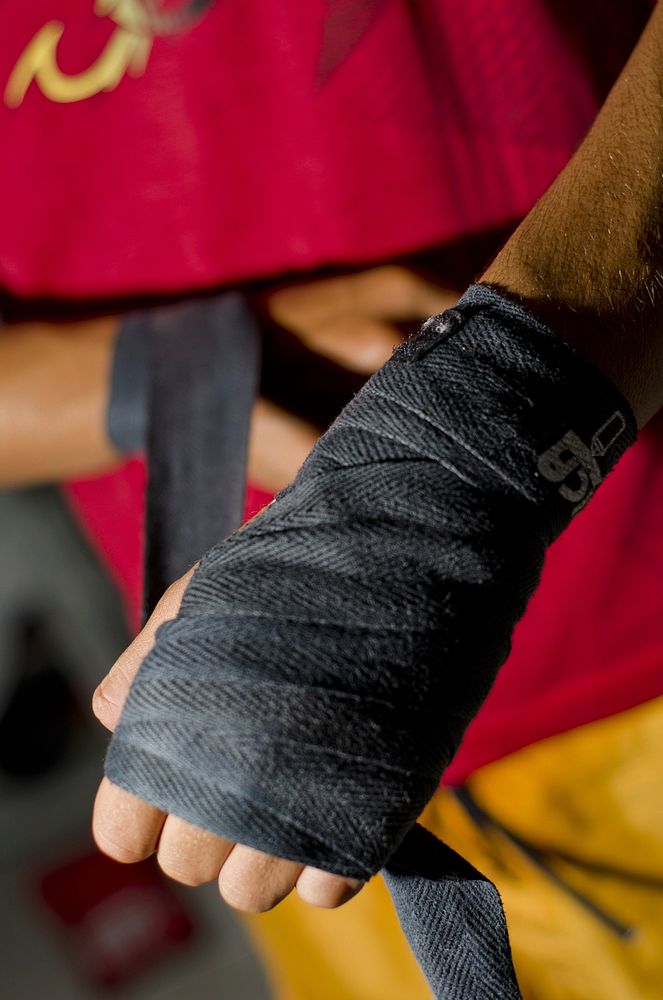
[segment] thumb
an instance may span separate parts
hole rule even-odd
[[[154,645],[156,631],[162,623],[176,617],[180,607],[185,590],[196,568],[194,566],[166,590],[143,629],[118,659],[97,688],[93,696],[92,707],[94,715],[108,730],[113,731],[117,723],[132,682],[141,664]]]

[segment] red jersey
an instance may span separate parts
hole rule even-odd
[[[595,0],[569,18],[562,0],[352,0],[191,0],[149,5],[137,0],[36,0],[16,6],[5,1],[0,50],[0,132],[3,154],[0,164],[0,286],[16,295],[82,298],[180,292],[278,273],[390,258],[520,218],[555,177],[584,134],[598,106],[605,68],[590,65],[583,23],[610,23],[609,63],[617,70],[637,36],[642,16],[633,0]]]

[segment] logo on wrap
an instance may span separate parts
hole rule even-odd
[[[70,74],[59,69],[57,47],[66,29],[63,22],[55,20],[47,22],[33,37],[18,59],[5,88],[4,99],[7,106],[14,108],[20,106],[30,85],[34,81],[45,97],[56,103],[71,103],[87,99],[101,92],[114,90],[125,75],[139,76],[145,73],[154,38],[183,33],[193,27],[207,12],[214,0],[185,0],[177,6],[166,5],[163,0],[95,0],[94,11],[100,17],[108,17],[115,25],[115,29],[103,50],[91,65],[79,73]]]
[[[597,460],[605,455],[626,428],[626,421],[621,411],[615,411],[601,427],[596,430],[588,446],[575,431],[569,430],[558,441],[539,456],[537,462],[538,471],[544,478],[553,483],[560,483],[559,493],[565,500],[576,505],[572,513],[574,514],[584,507],[604,477]]]

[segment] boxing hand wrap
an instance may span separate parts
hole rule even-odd
[[[426,804],[508,653],[512,631],[538,581],[545,550],[587,500],[637,433],[628,404],[610,383],[526,311],[486,286],[471,287],[456,308],[426,323],[361,390],[311,452],[293,485],[247,526],[207,553],[187,589],[179,616],[159,629],[155,646],[139,670],[108,753],[106,772],[111,781],[164,809],[223,836],[272,854],[363,880],[386,864]],[[452,991],[427,972],[438,996],[512,996],[518,992]]]
[[[257,393],[323,430],[367,379],[307,349],[295,335],[277,325],[263,306],[236,290],[215,295],[128,314],[120,324],[114,351],[107,417],[108,436],[119,451],[129,454],[145,450],[149,475],[146,507],[144,612],[148,617],[167,586],[184,573],[210,546],[233,531],[241,522],[245,496],[247,455],[252,410]]]

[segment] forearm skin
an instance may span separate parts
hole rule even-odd
[[[547,323],[614,382],[629,401],[641,427],[663,404],[663,5],[659,2],[638,44],[581,147],[560,176],[532,210],[481,279],[516,298]]]

